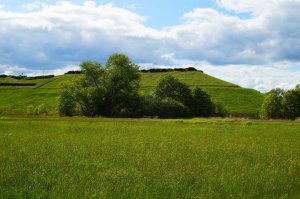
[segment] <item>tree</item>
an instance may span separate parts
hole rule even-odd
[[[279,88],[276,88],[271,90],[267,93],[266,94],[274,93],[279,97],[283,97],[283,96],[285,92],[283,89]]]
[[[283,112],[284,117],[288,119],[295,119],[295,118],[300,116],[300,93],[296,91],[297,87],[295,90],[290,90],[285,93],[282,100]]]
[[[106,90],[105,100],[104,107],[104,114],[107,116],[118,116],[122,113],[135,110],[140,102],[140,97],[138,93],[139,88],[140,76],[138,66],[132,63],[130,59],[126,55],[120,54],[112,54],[109,58],[106,63],[106,67],[104,75],[104,83]]]
[[[94,116],[101,113],[101,109],[103,104],[104,98],[105,90],[103,86],[103,79],[101,78],[103,75],[103,70],[100,63],[88,61],[85,61],[80,64],[81,69],[83,72],[83,77],[69,84],[65,85],[60,94],[59,103],[59,110],[60,114],[68,116],[72,116],[74,112],[76,107],[78,107],[83,115],[88,116]]]
[[[185,84],[181,82],[176,78],[170,75],[167,75],[161,79],[156,87],[155,92],[156,97],[162,100],[166,98],[171,98],[183,104],[187,107],[190,107],[192,102],[192,98],[191,89]]]
[[[64,84],[61,91],[60,90],[59,99],[59,103],[58,108],[60,115],[67,116],[72,116],[74,113],[76,105],[76,102],[74,96],[74,92],[72,84]]]
[[[138,71],[138,66],[132,63],[128,57],[122,54],[114,54],[109,57],[105,68],[102,68],[101,64],[97,62],[85,61],[80,64],[81,69],[83,72],[83,77],[64,87],[61,92],[59,100],[59,110],[61,114],[69,116],[73,114],[77,106],[83,115],[88,116],[102,115],[105,116],[132,116],[134,111],[139,107],[140,99],[138,92],[140,77]]]
[[[269,92],[266,96],[263,102],[260,112],[260,117],[263,119],[277,119],[282,117],[282,106],[281,102],[282,98],[279,93],[280,92],[273,91]]]
[[[210,97],[208,94],[199,88],[195,88],[192,93],[193,101],[192,107],[193,115],[196,116],[202,116],[206,117],[212,115],[214,107]]]

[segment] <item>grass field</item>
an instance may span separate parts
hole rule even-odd
[[[141,73],[141,84],[140,92],[143,94],[147,94],[151,93],[161,78],[166,75],[171,74],[191,87],[201,87],[212,97],[213,101],[223,104],[224,106],[230,114],[253,115],[257,115],[258,113],[264,97],[263,94],[252,89],[241,88],[231,83],[221,80],[200,72],[168,72],[166,73]],[[81,75],[64,75],[62,76],[57,76],[53,78],[36,80],[17,80],[10,78],[0,78],[0,83],[36,83],[36,86],[0,86],[0,114],[26,114],[26,108],[31,105],[36,106],[42,103],[46,103],[53,114],[58,111],[56,111],[58,100],[58,92],[63,83],[79,78]]]
[[[300,123],[285,121],[269,121],[218,119],[162,120],[138,119],[106,119],[39,117],[28,118],[0,117],[0,198],[273,198],[300,198]]]

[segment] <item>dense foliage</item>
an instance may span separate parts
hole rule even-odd
[[[261,108],[260,117],[264,119],[278,119],[282,118],[289,119],[294,119],[298,117],[300,117],[300,89],[298,84],[295,89],[290,90],[286,91],[286,92],[281,89],[274,89],[267,93],[267,94]]]
[[[80,66],[84,74],[82,78],[73,82],[73,83],[67,85],[62,89],[59,100],[59,110],[61,114],[70,116],[78,112],[86,116],[96,116],[94,115],[112,116],[117,117],[125,114],[134,108],[139,99],[138,92],[139,80],[138,67],[129,60],[129,58],[121,54],[112,54],[109,58],[104,69],[99,62],[83,61]]]
[[[52,78],[56,76],[52,75],[46,75],[36,76],[28,77],[25,75],[20,75],[16,76],[12,75],[8,75],[2,74],[1,76],[0,74],[0,78],[6,78],[8,77],[19,80],[23,79],[28,80],[44,79]]]
[[[148,72],[153,73],[160,72],[158,73],[165,72],[173,72],[175,71],[179,72],[198,71],[203,73],[203,71],[201,70],[197,70],[197,69],[193,67],[189,67],[187,68],[152,68],[147,70],[145,69],[139,71],[144,72]]]
[[[83,73],[82,78],[65,85],[61,91],[59,101],[59,112],[63,115],[70,116],[80,114],[87,116],[94,116],[99,115],[109,117],[142,117],[149,116],[153,117],[170,118],[200,116],[211,116],[214,112],[214,107],[209,95],[204,92],[200,88],[196,88],[192,91],[188,86],[172,76],[168,75],[161,79],[154,91],[150,96],[142,96],[138,93],[140,77],[138,66],[132,63],[128,57],[122,54],[114,54],[109,57],[104,68],[99,62],[83,61],[80,66]]]

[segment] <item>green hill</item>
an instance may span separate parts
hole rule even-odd
[[[237,115],[257,115],[263,100],[263,94],[255,90],[251,89],[242,88],[234,84],[213,77],[201,72],[196,71],[192,72],[163,72],[159,73],[141,72],[141,87],[140,92],[143,94],[151,93],[160,79],[164,76],[168,75],[172,75],[191,87],[200,87],[208,93],[212,97],[213,101],[223,104],[226,109],[230,114]],[[0,78],[0,113],[5,114],[25,114],[27,107],[31,105],[36,106],[45,102],[49,108],[51,113],[56,114],[56,109],[58,101],[58,93],[63,83],[79,78],[82,75],[74,74],[71,75],[64,75],[51,78],[31,80],[24,80],[26,79],[19,80],[8,77]]]

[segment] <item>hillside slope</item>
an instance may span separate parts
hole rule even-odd
[[[161,78],[167,75],[172,75],[191,87],[199,87],[206,91],[212,98],[216,102],[223,104],[228,113],[235,115],[257,115],[263,100],[263,94],[255,90],[251,89],[242,88],[236,85],[219,79],[200,72],[173,72],[153,73],[148,72],[144,73],[141,73],[141,87],[140,92],[143,94],[151,93]],[[53,78],[33,80],[18,80],[7,77],[5,78],[0,78],[0,113],[5,114],[26,114],[26,108],[31,105],[36,106],[45,102],[53,114],[55,114],[58,101],[59,89],[61,88],[62,84],[78,78],[82,75],[76,75],[67,75],[57,76]],[[25,85],[28,83],[34,84],[36,85]],[[16,86],[12,86],[15,82]]]

